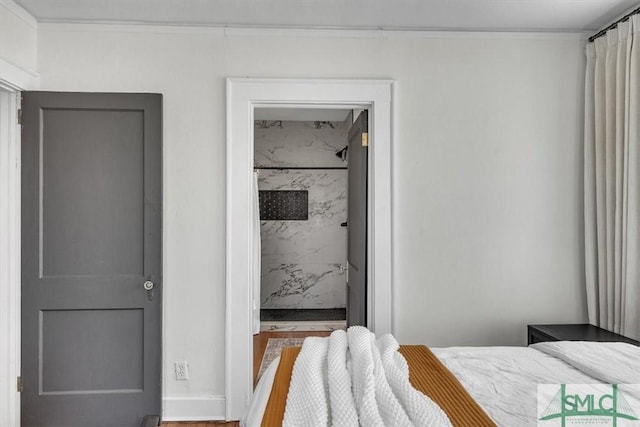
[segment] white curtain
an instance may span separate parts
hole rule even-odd
[[[254,193],[252,198],[253,210],[253,225],[252,223],[253,245],[252,288],[253,312],[253,335],[260,333],[260,306],[261,276],[261,251],[260,218],[259,207],[258,172],[254,171],[253,189]]]
[[[640,104],[640,15],[635,15],[586,47],[587,58],[585,92],[584,176],[586,285],[589,321],[593,324],[640,340]]]

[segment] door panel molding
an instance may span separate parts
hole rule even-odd
[[[252,392],[252,294],[251,285],[253,242],[251,232],[252,216],[251,205],[254,147],[253,134],[254,107],[332,108],[365,108],[369,110],[370,131],[368,169],[369,194],[368,211],[368,258],[367,275],[369,279],[367,292],[368,326],[378,334],[393,333],[392,303],[392,221],[391,166],[391,105],[393,80],[314,80],[230,78],[227,82],[227,178],[226,200],[227,214],[226,255],[225,378],[226,420],[240,419],[246,412]]]

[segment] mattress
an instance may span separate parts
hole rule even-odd
[[[622,343],[564,342],[537,343],[529,347],[455,347],[430,349],[458,379],[473,398],[495,422],[499,426],[538,426],[538,412],[537,389],[539,384],[633,384],[625,389],[625,395],[633,407],[640,408],[640,395],[638,385],[640,381],[640,347]],[[264,374],[256,388],[249,411],[241,425],[251,427],[260,425],[267,403],[279,361],[277,358]]]

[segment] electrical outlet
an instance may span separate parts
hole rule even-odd
[[[176,381],[177,380],[188,380],[189,377],[188,372],[188,363],[185,361],[174,361]]]

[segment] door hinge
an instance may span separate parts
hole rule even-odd
[[[22,109],[18,109],[17,114],[17,120],[19,125],[22,125]]]
[[[368,147],[369,143],[368,138],[368,134],[367,132],[363,132],[362,135],[362,146],[364,147]]]
[[[19,392],[23,392],[24,387],[22,378],[23,377],[19,376],[17,378],[17,391]]]

